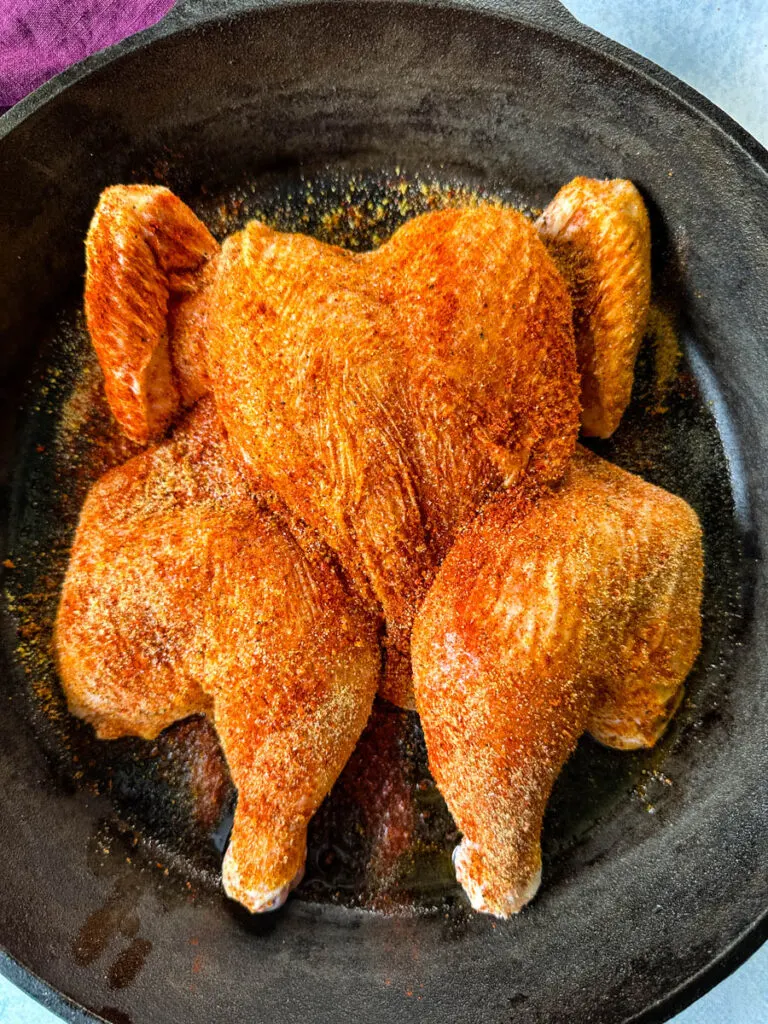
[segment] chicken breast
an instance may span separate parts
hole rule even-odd
[[[262,477],[336,552],[358,591],[382,611],[386,626],[387,665],[382,694],[401,706],[410,704],[409,636],[414,616],[453,538],[493,493],[529,478],[557,480],[573,450],[578,424],[578,390],[571,324],[571,306],[561,280],[531,225],[517,212],[490,207],[432,213],[409,222],[383,247],[364,256],[333,248],[302,235],[282,235],[255,221],[225,241],[210,298],[208,368],[220,414],[246,466]]]

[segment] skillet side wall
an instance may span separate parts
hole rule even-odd
[[[722,685],[729,712],[710,734],[685,736],[665,767],[680,783],[656,819],[629,802],[602,836],[588,838],[528,912],[506,925],[486,919],[389,918],[293,901],[285,914],[251,921],[210,893],[192,898],[120,856],[95,872],[92,838],[110,805],[83,793],[61,792],[27,731],[11,680],[12,635],[5,630],[0,723],[0,875],[8,881],[0,906],[0,945],[45,980],[106,1018],[144,1022],[219,1019],[294,1021],[475,1021],[620,1022],[654,1003],[714,960],[764,912],[768,851],[766,688],[766,583],[761,554],[768,524],[765,468],[768,450],[768,182],[763,168],[710,121],[630,67],[533,27],[464,12],[378,5],[268,11],[186,31],[124,56],[54,97],[13,129],[0,147],[0,332],[0,371],[6,396],[3,485],[8,479],[17,383],[28,375],[40,329],[65,295],[81,287],[83,233],[102,187],[153,172],[184,195],[204,183],[212,192],[251,174],[340,160],[454,167],[479,182],[500,180],[538,206],[575,174],[630,177],[646,195],[654,218],[656,274],[671,280],[705,394],[709,380],[731,468],[744,549],[739,641],[727,666],[703,666],[712,686]],[[113,985],[103,959],[76,963],[72,950],[82,923],[127,890],[152,953],[129,987]],[[108,957],[130,943],[116,931]]]

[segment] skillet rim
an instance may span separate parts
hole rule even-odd
[[[356,0],[199,0],[181,0],[160,22],[82,60],[59,73],[0,116],[0,146],[23,123],[73,85],[129,55],[171,36],[192,34],[208,26],[275,10],[341,8],[353,13],[369,6],[425,9],[435,12],[474,14],[482,18],[529,26],[551,37],[582,48],[616,65],[622,74],[639,74],[660,92],[715,128],[722,144],[731,143],[768,177],[768,149],[717,105],[660,66],[581,23],[557,0]],[[719,984],[768,941],[768,905],[760,916],[705,966],[655,1002],[626,1020],[626,1024],[663,1024]],[[73,1024],[86,1024],[107,1020],[58,990],[10,954],[0,944],[0,973],[47,1008]]]

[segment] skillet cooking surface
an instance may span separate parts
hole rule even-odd
[[[30,380],[6,461],[7,554],[3,686],[9,712],[0,720],[0,869],[11,884],[0,909],[0,941],[12,956],[84,1007],[117,1022],[229,1019],[565,1021],[661,1020],[677,1005],[674,990],[712,963],[722,970],[731,943],[755,944],[766,884],[765,725],[759,666],[765,641],[761,547],[766,514],[759,482],[766,444],[764,328],[767,212],[763,169],[709,121],[636,71],[561,36],[478,14],[397,7],[314,7],[256,13],[173,36],[123,57],[32,112],[4,139],[3,201],[12,227],[1,265],[9,389],[17,406],[16,381]],[[623,755],[584,740],[557,786],[546,822],[544,887],[533,905],[509,924],[472,914],[451,876],[452,823],[429,779],[416,718],[380,706],[360,750],[312,825],[307,878],[285,912],[252,919],[219,894],[218,867],[233,795],[210,732],[198,722],[175,727],[154,744],[129,740],[103,745],[65,713],[49,659],[50,622],[75,520],[87,484],[118,454],[98,392],[83,385],[88,350],[77,320],[84,229],[101,187],[113,181],[161,181],[192,203],[219,236],[252,215],[360,248],[379,240],[415,211],[480,195],[526,207],[540,206],[574,173],[630,177],[641,187],[652,211],[657,320],[642,353],[632,408],[602,454],[687,498],[703,518],[707,552],[704,647],[682,710],[657,750]],[[675,333],[686,352],[676,365]],[[5,968],[26,984],[10,959]]]

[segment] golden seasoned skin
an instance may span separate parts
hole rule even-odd
[[[359,256],[304,236],[280,234],[255,221],[225,242],[210,295],[208,370],[222,419],[245,464],[261,476],[292,510],[313,526],[336,553],[360,593],[384,612],[388,658],[382,695],[401,705],[410,703],[409,638],[414,615],[455,535],[493,493],[528,477],[557,480],[572,452],[578,425],[578,392],[569,301],[560,277],[530,224],[517,212],[485,206],[470,210],[447,210],[413,219],[377,251]]]
[[[166,188],[155,186],[112,186],[102,193],[87,234],[85,308],[89,332],[103,372],[109,405],[127,436],[141,444],[161,438],[181,408],[190,405],[207,389],[202,352],[206,304],[205,293],[212,272],[206,266],[218,251],[218,244],[190,209]]]
[[[557,193],[535,225],[566,281],[573,301],[577,356],[582,377],[582,426],[584,434],[606,438],[614,432],[630,399],[636,355],[646,327],[649,310],[651,277],[650,254],[650,226],[647,212],[640,194],[631,182],[619,179],[604,181],[577,176]]]
[[[280,519],[259,504],[232,461],[211,401],[203,401],[171,439],[107,474],[90,492],[80,520],[54,631],[59,671],[71,710],[93,724],[101,739],[135,734],[149,739],[178,719],[200,711],[212,717],[239,795],[234,827],[222,875],[227,893],[255,912],[279,906],[299,877],[305,851],[307,823],[343,768],[368,717],[379,676],[380,656],[373,623],[345,591],[322,545],[298,542]]]
[[[632,184],[578,178],[561,190],[534,227],[516,212],[488,206],[440,211],[411,220],[377,251],[360,255],[251,222],[221,250],[192,212],[165,188],[121,185],[103,194],[88,236],[87,316],[112,408],[128,436],[144,442],[160,437],[181,410],[212,390],[170,440],[109,474],[93,488],[83,511],[56,625],[57,654],[70,706],[106,737],[135,733],[149,738],[185,714],[206,713],[215,722],[240,798],[223,872],[226,891],[253,911],[278,907],[302,873],[308,821],[339,773],[366,721],[380,672],[376,617],[384,618],[387,659],[381,693],[400,706],[411,704],[411,627],[416,695],[435,777],[465,837],[456,852],[457,875],[476,908],[507,917],[530,899],[539,883],[541,821],[553,782],[583,731],[616,748],[653,745],[675,710],[700,641],[701,541],[697,517],[684,502],[575,448],[580,414],[584,433],[610,435],[629,400],[635,358],[647,317],[650,277],[648,218]]]
[[[653,745],[676,708],[682,683],[699,650],[702,571],[701,535],[697,517],[685,502],[579,449],[561,486],[540,495],[508,494],[490,504],[460,538],[445,561],[417,617],[412,639],[415,696],[426,738],[431,770],[464,838],[455,852],[456,873],[474,908],[504,917],[518,911],[537,891],[541,871],[540,830],[553,783],[582,733],[589,728],[598,739],[616,746]]]
[[[301,558],[299,546],[292,539],[290,551],[283,536],[260,537],[254,555],[238,550],[229,554],[216,602],[208,602],[205,631],[212,639],[204,686],[214,697],[214,720],[239,796],[234,826],[222,870],[226,892],[253,912],[279,906],[303,873],[308,823],[346,764],[368,719],[379,679],[380,651],[370,619],[347,596],[327,566]],[[274,548],[267,573],[264,567],[264,548],[268,540]],[[238,613],[244,603],[242,590],[247,592],[248,612]]]
[[[493,493],[528,479],[544,484],[559,480],[574,449],[578,406],[572,336],[569,327],[570,303],[527,221],[515,211],[486,206],[469,209],[451,209],[416,217],[404,224],[381,249],[364,257],[366,269],[372,269],[381,298],[393,304],[407,359],[421,502],[426,524],[440,563],[460,531]]]

